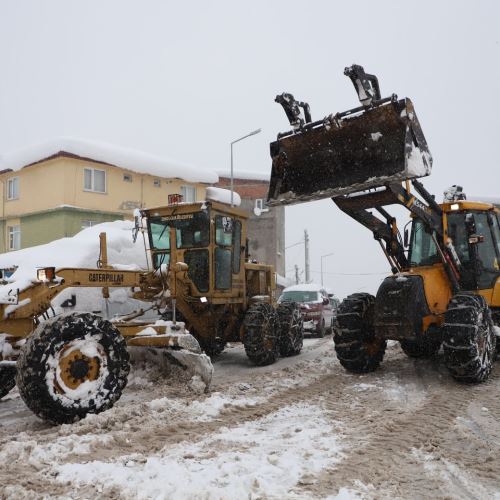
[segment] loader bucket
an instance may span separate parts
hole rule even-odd
[[[427,176],[431,173],[432,158],[411,101],[407,98],[402,100],[388,99],[376,106],[330,116],[294,133],[284,134],[271,144],[272,170],[268,198],[269,206],[293,204],[349,194],[406,180]]]

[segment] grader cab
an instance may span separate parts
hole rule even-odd
[[[404,352],[410,357],[430,357],[443,346],[446,364],[453,378],[467,382],[482,382],[488,378],[495,358],[496,328],[500,323],[500,211],[491,204],[467,201],[461,187],[455,186],[446,193],[445,202],[439,205],[418,179],[431,174],[432,158],[411,101],[393,96],[382,98],[377,78],[364,72],[362,66],[354,65],[344,70],[355,86],[361,106],[313,122],[308,104],[296,101],[289,93],[275,98],[284,108],[293,130],[278,134],[278,139],[271,144],[272,169],[268,205],[285,205],[330,197],[342,211],[370,230],[386,256],[393,274],[383,281],[375,297],[366,293],[356,293],[347,297],[339,307],[334,338],[337,357],[346,370],[361,373],[375,370],[383,359],[388,338],[399,341]],[[410,211],[413,228],[402,237],[395,219],[385,207],[392,204],[401,205]]]
[[[249,359],[258,365],[273,363],[278,357],[296,354],[301,351],[303,335],[300,311],[295,304],[275,307],[275,274],[272,266],[246,262],[246,213],[221,203],[207,201],[202,203],[178,203],[137,213],[135,239],[141,231],[152,269],[135,271],[114,268],[107,260],[106,233],[101,234],[98,267],[94,269],[49,267],[39,269],[36,279],[19,281],[4,276],[0,293],[0,399],[17,384],[21,396],[29,408],[41,418],[53,423],[69,423],[90,413],[98,413],[111,407],[119,399],[126,384],[129,371],[129,347],[160,349],[164,356],[202,379],[208,391],[213,371],[211,360],[202,350],[212,355],[220,353],[227,341],[242,340]],[[101,288],[103,297],[109,297],[109,288],[127,288],[131,297],[145,302],[144,307],[127,315],[110,319],[88,312],[56,314],[51,301],[66,288]],[[155,311],[157,320],[142,318],[147,310]]]
[[[228,341],[243,341],[248,358],[257,365],[273,363],[279,355],[286,356],[301,352],[303,334],[301,316],[297,305],[276,305],[276,278],[273,266],[249,262],[247,234],[247,213],[241,210],[216,201],[206,201],[201,203],[182,204],[141,211],[145,220],[154,269],[173,296],[171,318],[181,318],[206,352],[211,355],[220,354]],[[180,263],[183,267],[174,280],[170,270]]]

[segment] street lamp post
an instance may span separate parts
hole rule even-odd
[[[323,280],[323,258],[333,255],[334,255],[333,251],[332,253],[326,254],[321,256],[320,260],[321,262],[321,283],[322,287],[324,285]]]
[[[233,194],[234,190],[233,189],[234,185],[233,166],[233,144],[234,144],[244,139],[253,135],[255,135],[261,132],[261,128],[259,128],[235,140],[230,143],[231,147],[231,171],[230,180],[231,202],[231,206],[234,206],[233,199]]]

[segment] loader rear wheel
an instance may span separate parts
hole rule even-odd
[[[89,413],[98,413],[110,408],[119,398],[126,384],[129,371],[129,356],[125,341],[117,329],[109,322],[96,315],[85,313],[76,314],[70,313],[52,319],[42,323],[28,339],[17,361],[17,375],[16,380],[21,396],[27,405],[37,416],[54,424],[70,423],[84,417]]]
[[[280,335],[279,323],[276,311],[269,303],[256,303],[249,307],[245,315],[244,324],[243,342],[247,356],[255,365],[262,366],[272,364],[279,358],[280,344],[279,333]]]
[[[0,399],[7,395],[15,386],[16,367],[11,366],[0,367]]]
[[[349,371],[356,373],[367,373],[375,370],[380,364],[384,357],[386,346],[386,341],[375,336],[373,325],[373,318],[375,299],[372,295],[364,293],[357,293],[349,296],[340,304],[337,316],[337,325],[334,336],[336,354],[342,366]]]
[[[284,302],[278,306],[277,311],[280,328],[280,356],[287,357],[299,354],[303,346],[303,339],[304,335],[303,326],[303,318],[298,304],[294,302]]]
[[[444,336],[443,346],[445,363],[452,376],[457,380],[468,383],[479,383],[484,381],[489,377],[496,354],[496,338],[490,310],[486,301],[482,296],[464,293],[459,293],[452,298],[445,313]]]
[[[439,341],[426,339],[405,339],[400,342],[401,347],[403,351],[408,357],[425,359],[433,356],[438,353],[441,344]]]

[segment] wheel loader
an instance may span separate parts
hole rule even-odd
[[[339,307],[334,341],[337,357],[344,368],[356,374],[374,371],[383,360],[388,339],[399,341],[404,352],[410,357],[423,358],[434,355],[443,346],[445,364],[453,377],[462,382],[477,383],[488,379],[495,358],[500,319],[500,210],[492,204],[467,200],[462,188],[456,185],[446,192],[444,202],[439,204],[418,179],[431,173],[432,157],[412,103],[409,98],[399,99],[395,94],[382,99],[377,76],[365,73],[362,66],[354,65],[345,69],[345,74],[352,80],[361,106],[314,121],[307,103],[295,100],[292,94],[285,93],[275,98],[283,107],[293,130],[278,134],[277,140],[271,143],[272,170],[268,198],[269,205],[284,205],[329,198],[346,214],[370,230],[388,260],[392,274],[383,280],[376,295],[357,293],[348,296]],[[411,231],[405,228],[401,237],[396,220],[387,210],[388,205],[404,206],[411,214]]]
[[[246,214],[241,210],[213,200],[197,203],[183,203],[179,194],[173,198],[168,206],[136,211],[134,241],[142,234],[151,269],[132,271],[109,265],[107,257],[106,233],[101,233],[98,265],[95,269],[46,267],[38,269],[37,278],[25,283],[5,278],[0,289],[0,399],[16,385],[24,402],[38,417],[55,424],[70,423],[90,413],[98,413],[111,407],[119,399],[126,384],[129,371],[129,346],[160,350],[169,360],[203,379],[208,389],[213,371],[212,362],[199,346],[211,355],[220,353],[227,341],[242,340],[249,359],[256,365],[272,364],[278,357],[298,354],[302,347],[303,333],[301,312],[296,304],[275,305],[275,274],[272,266],[247,262]],[[56,315],[50,301],[65,289],[75,287],[99,287],[106,299],[112,287],[129,288],[131,297],[149,303],[148,307],[109,320],[92,313],[67,313]],[[155,310],[157,319],[153,321],[142,318],[148,310]]]

